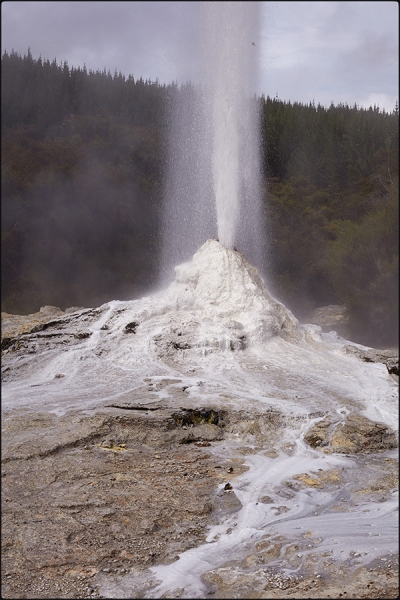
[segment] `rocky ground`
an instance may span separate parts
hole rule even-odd
[[[179,560],[178,554],[205,541],[208,525],[217,523],[241,505],[228,484],[245,469],[240,455],[231,461],[219,462],[209,451],[211,446],[223,443],[226,432],[253,431],[260,447],[265,443],[265,432],[270,429],[269,443],[273,454],[274,439],[279,431],[280,414],[271,414],[262,428],[258,420],[241,413],[232,414],[195,410],[172,412],[155,403],[150,409],[138,406],[133,411],[112,406],[93,417],[75,413],[59,417],[47,414],[6,416],[3,420],[2,513],[2,598],[102,598],[98,586],[107,578],[114,581],[158,563],[167,564]],[[235,583],[236,598],[397,598],[397,558],[392,556],[361,569],[343,585],[344,573],[335,568],[325,580],[313,575],[313,568],[297,578],[287,578],[278,570],[265,568],[265,564],[279,555],[284,540],[265,537],[238,567]],[[232,593],[232,572],[220,567],[208,572],[203,579],[210,585],[210,597],[230,598]],[[397,462],[388,460],[378,485],[360,483],[360,494],[380,493],[381,498],[396,485]],[[288,489],[296,486],[321,487],[336,483],[342,475],[334,472],[327,475],[305,474],[288,483]],[[326,443],[326,427],[310,432],[310,442],[314,444],[319,435]],[[300,545],[292,545],[293,562],[301,549]],[[395,445],[389,433],[386,439],[387,447]],[[216,492],[219,483],[228,489]],[[256,450],[243,447],[243,454]],[[364,433],[370,439],[371,435],[368,427]],[[180,597],[178,588],[172,597]]]
[[[53,306],[45,306],[41,308],[39,312],[28,315],[18,315],[2,312],[1,315],[1,335],[2,341],[14,337],[23,333],[30,332],[33,328],[47,323],[52,319],[66,315],[80,309],[80,307],[71,307],[65,311]]]
[[[158,562],[167,563],[175,561],[178,553],[204,541],[207,525],[222,513],[237,508],[237,498],[231,494],[215,495],[217,484],[226,481],[242,472],[241,460],[220,464],[206,452],[211,441],[221,438],[221,427],[206,422],[193,427],[183,424],[177,425],[171,413],[162,409],[126,411],[111,407],[102,414],[90,417],[74,414],[59,418],[46,414],[5,417],[3,423],[2,509],[3,513],[2,546],[2,598],[71,598],[98,597],[94,574],[125,574],[133,568],[147,567]],[[179,413],[180,420],[186,413]]]
[[[329,332],[333,330],[346,339],[348,339],[349,329],[349,318],[347,314],[346,307],[342,305],[329,305],[327,306],[319,307],[311,312],[305,320],[309,323],[315,324],[321,327],[323,332]]]
[[[2,450],[2,598],[101,598],[105,580],[110,588],[128,575],[143,572],[152,565],[174,563],[182,552],[204,542],[210,525],[218,523],[241,506],[230,484],[245,470],[243,455],[263,449],[273,457],[283,419],[279,413],[252,415],[244,412],[186,408],[182,399],[182,409],[173,411],[160,401],[149,404],[111,404],[93,412],[70,412],[62,416],[19,410],[3,414]],[[202,579],[209,585],[209,598],[231,598],[233,582],[236,598],[398,598],[398,561],[396,556],[386,556],[349,574],[327,559],[325,576],[318,575],[311,563],[294,578],[266,565],[279,555],[285,539],[267,537],[258,542],[241,563],[237,563],[234,570],[228,565],[209,571]],[[391,431],[362,417],[350,414],[345,427],[325,419],[311,429],[305,439],[310,446],[324,452],[379,453],[398,445]],[[397,484],[398,463],[395,459],[383,459],[378,462],[376,480],[353,482],[356,493],[384,501]],[[2,337],[15,343],[18,335],[56,316],[49,306],[27,322],[30,316],[17,320],[8,315]],[[287,482],[289,492],[297,486],[328,488],[347,476],[339,471],[326,474],[305,473]],[[223,444],[228,435],[253,435],[253,447],[238,448],[236,454],[224,460],[218,459],[212,449]],[[288,559],[295,567],[301,555],[301,544],[293,544],[288,551]],[[176,588],[169,597],[182,597],[183,590]],[[305,532],[302,544],[314,543]],[[5,351],[11,351],[13,346],[6,342]]]
[[[3,421],[2,510],[2,598],[101,598],[98,584],[106,578],[114,580],[158,563],[167,564],[179,560],[178,553],[205,541],[208,526],[240,507],[240,502],[227,484],[245,470],[240,457],[224,462],[218,461],[209,451],[211,445],[221,444],[226,431],[255,428],[255,421],[244,414],[223,415],[205,411],[179,411],[175,414],[155,404],[151,410],[108,408],[93,417],[75,413],[60,417],[47,414],[6,416]],[[263,566],[279,554],[283,540],[265,538],[239,567],[235,589],[236,597],[249,598],[397,598],[397,562],[394,556],[361,569],[345,585],[337,571],[324,581],[310,572],[294,580]],[[210,597],[230,598],[232,591],[232,573],[220,568],[206,573],[205,580],[210,586]],[[337,480],[338,474],[325,477],[305,474],[290,485],[324,486]],[[388,461],[386,475],[378,487],[381,495],[394,487],[396,466]],[[272,415],[269,422],[275,431],[280,415]],[[224,483],[228,489],[216,492],[219,483]],[[292,550],[294,558],[301,549],[297,544]]]

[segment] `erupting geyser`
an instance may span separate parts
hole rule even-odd
[[[203,84],[197,89],[189,85],[178,94],[166,195],[168,199],[163,227],[165,268],[175,267],[175,281],[159,295],[125,302],[111,301],[100,307],[65,314],[5,341],[2,400],[8,435],[3,436],[7,464],[6,481],[18,483],[18,493],[6,507],[11,528],[5,550],[13,574],[31,563],[36,547],[45,568],[60,559],[60,574],[76,553],[76,567],[67,570],[75,575],[87,564],[101,598],[283,598],[288,589],[292,598],[333,597],[345,587],[354,598],[362,585],[371,577],[369,565],[397,554],[398,532],[396,488],[397,460],[398,386],[383,363],[372,361],[365,348],[312,325],[301,325],[287,308],[270,296],[259,273],[262,252],[257,104],[253,98],[257,71],[259,2],[204,2]],[[21,466],[35,456],[52,468],[60,462],[59,470],[43,480],[41,514],[18,531],[14,523],[26,494],[21,494]],[[182,443],[206,448],[218,461],[218,474],[198,462],[193,482],[168,459],[172,450],[179,459],[190,451]],[[195,521],[176,520],[174,480],[195,490],[196,502],[178,514],[193,513]],[[147,556],[145,566],[132,562],[142,541],[128,536],[144,498],[149,515],[141,524]],[[222,414],[224,419],[178,429],[177,411]],[[210,529],[203,543],[186,544],[190,524],[209,518]],[[51,557],[44,543],[50,526],[59,531],[52,544],[68,554]],[[62,497],[54,515],[42,523],[55,488]],[[99,551],[90,540],[95,524],[107,533]],[[201,480],[214,477],[212,503],[206,503]],[[112,509],[103,504],[109,474],[113,476],[108,491],[116,506]],[[168,505],[158,500],[162,488],[173,488]],[[50,437],[44,427],[50,413],[57,414]],[[169,549],[168,562],[158,552],[160,537]],[[149,496],[142,480],[144,471],[153,477]],[[85,417],[89,424],[84,437],[74,435]],[[128,560],[129,568],[115,569],[115,558]],[[125,454],[120,461],[104,455],[118,450]],[[137,456],[143,451],[149,462],[139,468]],[[221,464],[229,458],[232,465],[225,477]],[[114,436],[108,445],[98,444],[105,434]],[[68,477],[68,465],[75,464],[76,476]],[[155,545],[147,547],[147,539],[154,534]],[[29,505],[29,518],[40,510]],[[103,568],[107,555],[113,568]],[[65,449],[72,450],[66,463]]]
[[[260,149],[258,111],[258,103],[255,97],[258,72],[259,2],[204,2],[203,7],[201,41],[199,52],[202,80],[200,85],[186,88],[179,93],[171,127],[171,152],[166,190],[166,204],[163,228],[163,266],[168,269],[190,258],[207,239],[216,238],[228,249],[239,248],[259,269],[262,265],[263,246],[260,186]]]
[[[206,50],[208,109],[212,122],[212,161],[219,241],[226,247],[232,249],[237,240],[236,235],[240,213],[242,203],[245,210],[250,212],[256,209],[259,193],[257,186],[258,166],[256,152],[251,150],[258,147],[258,130],[251,98],[255,86],[257,63],[257,32],[258,3],[230,2],[212,2],[207,4],[207,32],[205,38],[208,43]]]

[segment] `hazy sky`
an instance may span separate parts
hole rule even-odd
[[[398,62],[399,6],[397,1],[316,2],[287,1],[283,2],[261,2],[260,44],[261,66],[259,93],[286,100],[308,103],[313,100],[327,106],[341,102],[367,107],[376,104],[390,112],[398,99]],[[2,1],[2,51],[12,49],[24,55],[30,46],[33,58],[56,59],[58,63],[67,61],[71,68],[86,65],[87,69],[119,71],[126,75],[165,82],[191,80],[196,81],[198,69],[196,42],[198,31],[200,2],[86,2],[52,1],[38,2]]]

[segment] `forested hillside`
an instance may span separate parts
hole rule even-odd
[[[398,106],[389,114],[372,107],[367,110],[342,105],[325,108],[321,106],[293,104],[262,98],[262,126],[264,146],[265,204],[268,213],[272,277],[279,295],[297,313],[307,312],[307,306],[341,303],[348,307],[355,337],[363,344],[398,343],[398,267],[399,220],[398,175]]]
[[[22,314],[37,311],[42,305],[71,306],[95,306],[112,299],[131,299],[141,295],[157,284],[159,257],[158,243],[167,147],[167,118],[171,105],[184,90],[173,84],[167,86],[118,73],[96,72],[31,57],[30,51],[23,57],[14,52],[2,55],[2,310]],[[313,307],[340,302],[349,307],[355,338],[362,343],[380,345],[397,343],[398,327],[398,107],[389,114],[374,106],[367,110],[343,105],[326,107],[286,102],[264,97],[259,98],[263,147],[263,194],[269,253],[270,280],[278,297],[302,319]]]

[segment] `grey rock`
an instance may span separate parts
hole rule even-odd
[[[330,418],[326,418],[314,425],[304,436],[305,441],[313,448],[329,448],[332,452],[348,454],[377,452],[381,452],[393,448],[397,448],[398,444],[396,435],[386,424],[374,422],[364,416],[356,414],[350,414],[345,421],[334,421]]]
[[[189,548],[202,543],[215,513],[214,498],[219,481],[215,459],[193,444],[182,449],[178,440],[170,440],[170,431],[165,426],[172,410],[132,411],[122,415],[116,408],[106,408],[94,416],[71,411],[62,417],[45,413],[35,414],[25,411],[4,416],[2,439],[3,476],[2,483],[3,519],[2,524],[3,572],[14,576],[3,578],[3,597],[45,597],[38,590],[37,573],[45,575],[49,598],[72,597],[86,597],[88,578],[101,573],[108,577],[117,571],[109,565],[115,556],[119,556],[118,572],[126,572],[133,565],[140,570],[155,562],[164,563]],[[60,581],[71,591],[71,595],[60,594]],[[221,432],[217,425],[206,424],[192,429],[204,427]],[[232,505],[233,499],[221,501]]]
[[[45,306],[40,308],[39,312],[27,315],[16,315],[3,312],[1,314],[1,338],[11,338],[30,331],[35,327],[47,323],[56,317],[64,316],[65,313],[57,307],[49,306]]]
[[[320,307],[313,311],[306,322],[320,326],[323,332],[327,333],[333,330],[346,339],[349,334],[349,319],[346,307],[341,305],[327,305],[329,306]]]
[[[392,349],[363,349],[350,344],[343,347],[343,351],[347,354],[356,356],[365,362],[383,363],[387,367],[389,374],[399,375],[399,357],[398,350]]]
[[[186,429],[183,436],[181,432],[180,439],[180,443],[183,444],[198,442],[209,442],[223,439],[224,435],[222,430],[217,425],[207,424],[202,424],[192,428]]]
[[[77,312],[83,310],[85,310],[85,307],[78,307],[72,306],[74,307],[70,307],[66,309],[65,310],[65,314],[69,314]]]

